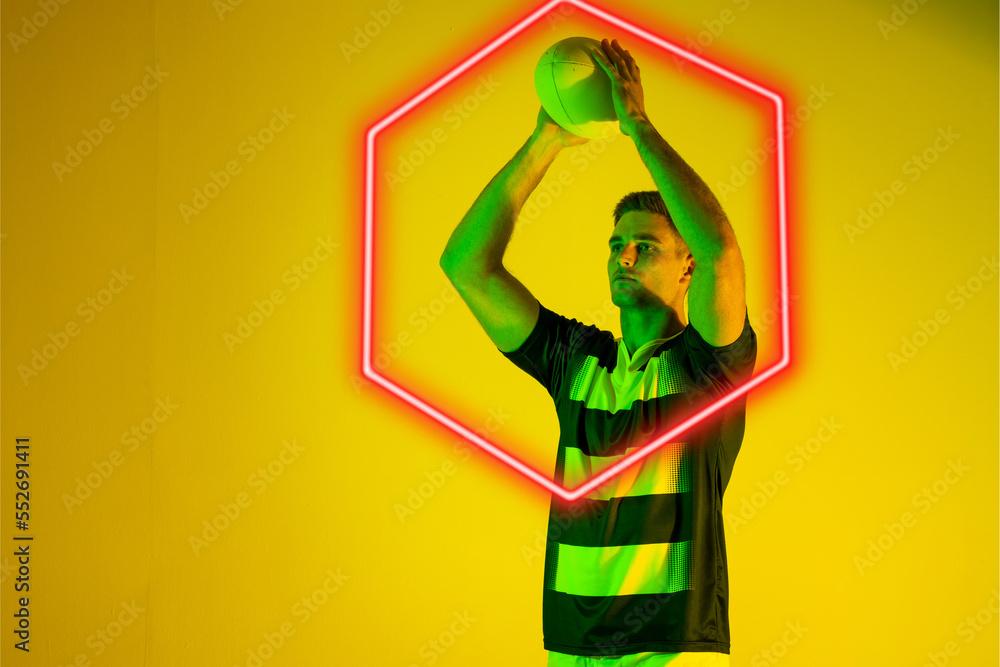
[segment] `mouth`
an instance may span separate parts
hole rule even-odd
[[[617,275],[619,276],[615,276],[613,280],[616,281],[620,280],[635,281],[634,278],[622,275]]]

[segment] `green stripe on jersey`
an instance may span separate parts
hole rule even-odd
[[[681,493],[691,490],[690,459],[684,456],[684,443],[666,443],[638,463],[629,467],[604,484],[592,490],[583,497],[598,500],[607,500],[618,497]],[[589,456],[577,447],[565,447],[563,486],[568,489],[574,489],[603,471],[621,461],[640,448],[627,448],[625,454],[614,456]]]
[[[630,409],[635,401],[644,401],[669,395],[683,393],[686,388],[683,372],[675,350],[671,349],[649,359],[641,372],[636,368],[628,368],[622,356],[613,372],[601,367],[596,356],[588,355],[577,360],[569,373],[570,383],[569,400],[584,402],[587,408],[607,411],[611,413]]]
[[[582,596],[616,596],[644,594],[671,593],[692,588],[691,564],[688,541],[673,543],[658,543],[602,547],[589,547],[550,543],[549,548],[557,551],[554,582],[546,582],[550,587],[559,592]]]

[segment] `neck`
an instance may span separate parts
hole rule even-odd
[[[621,324],[623,339],[631,356],[643,345],[655,339],[661,339],[668,338],[682,331],[688,324],[682,307],[678,309],[668,306],[654,309],[644,309],[625,307],[621,309]]]

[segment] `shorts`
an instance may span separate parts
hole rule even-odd
[[[679,653],[643,652],[618,656],[578,656],[549,651],[547,667],[689,667],[730,667],[729,655],[717,652],[687,652]]]

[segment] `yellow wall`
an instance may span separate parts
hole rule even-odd
[[[4,0],[2,7],[2,426],[3,540],[0,575],[5,665],[254,665],[361,665],[542,665],[540,541],[549,507],[546,493],[359,376],[363,130],[532,9],[510,3]],[[997,9],[988,2],[801,2],[786,0],[714,0],[696,3],[638,2],[619,10],[649,29],[779,84],[804,118],[792,132],[794,368],[750,399],[745,442],[726,496],[733,665],[925,664],[934,655],[956,665],[995,664],[997,656]],[[376,351],[389,350],[386,371],[545,471],[552,468],[558,427],[546,392],[496,351],[436,265],[443,243],[481,190],[528,137],[538,109],[530,72],[544,47],[571,34],[619,37],[641,64],[653,123],[716,191],[764,140],[759,104],[721,89],[619,30],[603,30],[576,10],[542,23],[460,78],[380,139]],[[653,186],[630,139],[620,136],[589,157],[579,147],[559,156],[543,184],[564,189],[516,232],[507,265],[546,306],[621,334],[603,271],[611,208],[622,193]],[[759,369],[778,355],[771,215],[771,159],[723,201],[747,255],[749,314],[762,342]],[[30,544],[30,654],[14,649],[18,545]],[[14,529],[15,438],[29,438],[30,516],[27,531]],[[430,137],[440,138],[410,175],[390,188],[386,175]],[[238,343],[241,321],[262,310],[266,316]],[[857,230],[858,210],[893,201]]]

